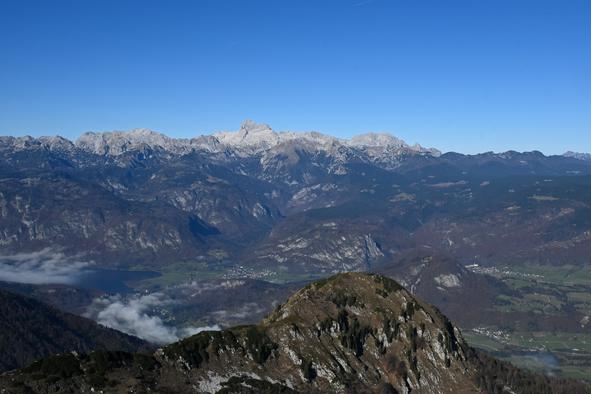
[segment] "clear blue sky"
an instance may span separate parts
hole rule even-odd
[[[63,135],[72,139],[87,130],[121,130],[144,126],[174,136],[188,137],[219,130],[237,129],[246,117],[269,124],[277,130],[315,130],[344,137],[367,131],[388,131],[413,143],[464,152],[542,149],[544,153],[561,153],[566,150],[591,151],[591,0],[457,0],[223,1],[97,1],[48,1],[4,0],[0,2],[0,135]]]

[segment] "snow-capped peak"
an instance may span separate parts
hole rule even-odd
[[[85,133],[78,138],[75,143],[78,148],[101,155],[118,155],[127,151],[137,149],[143,147],[159,148],[176,153],[188,143],[188,140],[178,139],[174,139],[160,133],[147,129],[135,129],[128,131],[98,132],[89,132]]]
[[[425,148],[418,144],[410,146],[403,140],[396,137],[388,133],[368,133],[356,136],[346,141],[346,144],[357,149],[364,150],[372,156],[388,156],[394,153],[406,153],[411,152],[423,154],[428,154],[433,156],[437,156],[441,155],[441,152],[433,148]]]
[[[563,156],[573,158],[579,159],[580,160],[591,161],[591,154],[589,153],[584,153],[569,151],[567,151],[567,152],[563,154]]]
[[[214,135],[221,143],[232,146],[252,147],[269,148],[279,143],[281,139],[279,136],[269,125],[261,123],[257,123],[251,120],[245,120],[242,124],[239,130],[235,132],[223,132],[215,133]]]
[[[272,128],[267,124],[263,123],[257,123],[252,120],[248,119],[241,124],[240,131],[241,132],[248,134],[253,134],[262,133],[273,132]]]
[[[402,140],[395,137],[390,134],[386,133],[367,133],[352,137],[352,138],[346,142],[349,146],[360,147],[384,147],[388,146],[407,147],[408,145]]]

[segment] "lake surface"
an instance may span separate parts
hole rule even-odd
[[[151,271],[131,271],[121,270],[95,269],[82,272],[78,277],[75,286],[86,289],[99,290],[112,293],[129,293],[135,291],[127,285],[128,283],[162,276],[159,272]]]

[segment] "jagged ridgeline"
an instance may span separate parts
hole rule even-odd
[[[19,393],[72,392],[150,392],[173,393],[192,392],[215,393],[366,393],[452,393],[490,392],[541,393],[576,393],[591,392],[590,387],[580,382],[554,379],[521,371],[506,363],[478,354],[466,344],[457,328],[435,308],[415,298],[396,282],[379,275],[359,273],[346,273],[313,283],[296,293],[258,325],[236,327],[216,332],[204,332],[160,349],[151,355],[134,354],[122,352],[95,352],[88,355],[62,355],[36,362],[22,370],[4,375],[0,380],[0,391]]]

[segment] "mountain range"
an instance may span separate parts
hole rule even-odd
[[[229,151],[244,156],[259,154],[277,147],[296,146],[307,146],[310,150],[325,151],[338,154],[340,150],[348,148],[364,151],[369,159],[375,159],[386,152],[397,154],[406,153],[426,154],[438,156],[442,153],[435,149],[426,149],[417,144],[410,146],[403,141],[387,133],[369,133],[356,136],[348,140],[334,137],[316,132],[276,132],[268,125],[246,120],[237,132],[221,132],[189,139],[176,139],[148,129],[136,129],[125,132],[88,132],[83,134],[74,142],[58,136],[34,138],[29,136],[21,137],[2,137],[2,143],[15,149],[30,149],[36,147],[58,152],[71,152],[78,151],[107,156],[118,156],[130,151],[146,149],[157,150],[176,155],[182,155],[197,151],[206,151],[212,153],[222,154]]]
[[[505,256],[495,256],[495,261],[512,259],[517,254],[536,254],[519,258],[537,259],[552,255],[554,248],[570,248],[575,262],[587,237],[583,227],[568,223],[588,209],[586,195],[577,191],[588,184],[591,162],[568,156],[545,156],[538,152],[465,155],[412,146],[388,134],[368,134],[344,140],[316,133],[274,132],[269,126],[246,121],[237,132],[223,132],[191,139],[175,139],[147,130],[83,134],[75,143],[60,137],[0,137],[0,214],[4,222],[0,242],[5,253],[54,248],[108,265],[127,266],[140,263],[152,267],[174,261],[215,261],[213,254],[257,266],[270,265],[297,272],[336,272],[343,269],[361,269],[389,259],[419,243],[450,252],[463,260],[488,261],[501,250],[493,245],[504,236],[490,236],[512,221],[520,220],[530,231],[520,236],[519,229]],[[557,221],[559,229],[541,237],[550,221]],[[475,215],[487,216],[485,220],[472,221]],[[487,221],[486,229],[478,227]]]
[[[13,283],[2,287],[41,299],[70,312],[88,315],[94,297],[106,297],[105,279],[88,279],[107,271],[110,279],[142,271],[144,279],[128,280],[129,288],[157,295],[168,302],[166,309],[149,310],[161,320],[179,328],[254,323],[304,283],[345,271],[373,271],[394,278],[414,294],[436,305],[469,335],[488,347],[494,339],[496,355],[530,352],[558,343],[559,361],[572,360],[572,368],[582,368],[584,378],[591,372],[591,351],[579,348],[587,333],[591,316],[588,257],[591,253],[591,161],[578,154],[546,156],[539,152],[510,152],[467,155],[410,145],[388,134],[368,134],[344,140],[314,132],[274,132],[268,125],[245,122],[238,131],[217,133],[190,139],[175,139],[147,130],[85,134],[73,142],[60,137],[0,137],[0,280]],[[92,284],[91,292],[70,289],[85,281]],[[553,343],[539,343],[539,338],[551,335],[561,336]],[[563,338],[580,338],[568,347]],[[137,334],[137,327],[126,332]]]

